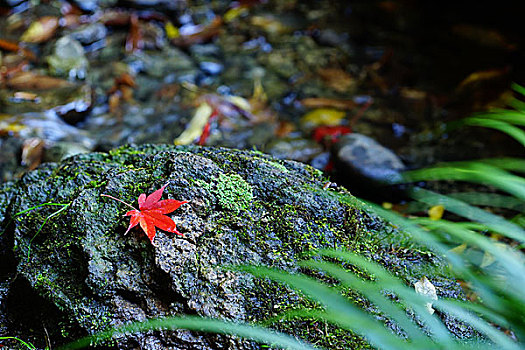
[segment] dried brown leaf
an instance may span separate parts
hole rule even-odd
[[[41,75],[31,72],[21,72],[7,79],[7,84],[10,88],[18,90],[43,90],[66,87],[70,87],[75,85],[66,80],[47,76]]]

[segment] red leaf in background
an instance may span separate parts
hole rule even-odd
[[[183,235],[177,231],[175,222],[169,217],[165,215],[172,212],[177,209],[183,204],[187,203],[187,201],[180,201],[173,199],[160,200],[167,184],[148,196],[144,193],[139,196],[138,200],[139,206],[138,210],[130,205],[116,198],[109,195],[102,194],[102,196],[108,197],[121,202],[133,208],[133,210],[127,212],[124,216],[131,216],[129,226],[125,233],[126,234],[134,227],[139,224],[150,240],[152,244],[156,233],[156,227],[167,232]]]
[[[312,136],[315,141],[320,142],[327,139],[333,143],[342,135],[347,134],[352,132],[351,128],[344,126],[339,125],[337,126],[320,126],[314,129]]]

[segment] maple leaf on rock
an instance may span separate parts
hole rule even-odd
[[[149,238],[152,244],[156,233],[156,228],[172,233],[174,233],[182,236],[183,234],[177,230],[175,222],[169,217],[165,215],[172,212],[177,209],[183,204],[187,203],[187,201],[180,201],[173,199],[160,200],[167,184],[155,191],[148,196],[144,193],[140,195],[138,199],[139,209],[137,209],[125,202],[119,199],[109,195],[102,194],[102,196],[108,197],[123,203],[133,208],[133,210],[128,211],[124,216],[131,216],[129,226],[125,233],[126,234],[134,227],[140,224],[140,226]]]

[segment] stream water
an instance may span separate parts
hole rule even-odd
[[[103,151],[128,143],[175,143],[255,149],[280,157],[308,163],[329,173],[334,172],[334,149],[342,135],[353,132],[367,135],[394,151],[410,169],[445,160],[471,158],[473,154],[488,156],[512,153],[514,145],[501,135],[481,131],[461,130],[450,136],[440,131],[445,123],[493,106],[503,106],[511,94],[509,84],[523,77],[523,40],[513,19],[519,11],[507,11],[506,3],[495,9],[468,2],[462,7],[423,5],[410,1],[206,1],[115,1],[23,1],[11,0],[0,3],[0,175],[4,181],[14,179],[45,161],[56,161],[78,152]]]

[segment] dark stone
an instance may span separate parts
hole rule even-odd
[[[392,198],[401,195],[399,190],[391,185],[396,183],[401,177],[400,173],[405,170],[405,166],[401,160],[392,151],[381,145],[371,138],[361,134],[353,133],[342,136],[333,147],[336,180],[350,190],[353,194],[370,198],[382,200],[392,200]]]
[[[124,147],[110,152],[78,155],[57,163],[48,163],[22,177],[18,182],[0,191],[0,217],[3,227],[1,261],[11,261],[0,272],[0,331],[32,341],[39,347],[44,347],[44,339],[51,339],[53,347],[106,328],[136,321],[173,315],[192,314],[243,321],[259,321],[307,301],[295,293],[277,284],[221,269],[220,265],[259,264],[292,270],[297,269],[294,263],[303,252],[322,247],[344,247],[383,262],[409,284],[425,275],[432,281],[447,281],[446,292],[460,298],[462,294],[457,283],[442,276],[443,266],[433,254],[417,251],[407,260],[394,255],[397,234],[379,221],[340,201],[331,191],[345,192],[342,188],[323,190],[325,181],[320,172],[302,163],[277,160],[261,153],[214,148],[159,146],[146,145],[138,147]],[[140,193],[150,193],[167,183],[164,197],[190,201],[170,214],[184,238],[158,230],[153,246],[139,228],[123,236],[129,221],[121,216],[129,209],[120,203],[100,195],[109,194],[135,205]],[[102,348],[181,349],[255,349],[260,347],[252,342],[234,337],[179,330],[120,335]],[[324,336],[304,331],[311,321],[288,321],[274,325],[283,331],[302,336],[326,348]],[[358,348],[366,345],[364,339],[338,332],[336,348]],[[472,332],[449,318],[447,328],[464,330],[458,336],[471,336]],[[8,308],[27,299],[32,309],[18,311]],[[67,204],[66,208],[58,206],[34,206],[49,202]],[[41,324],[45,324],[49,337],[43,335]],[[34,208],[15,218],[15,213]]]

